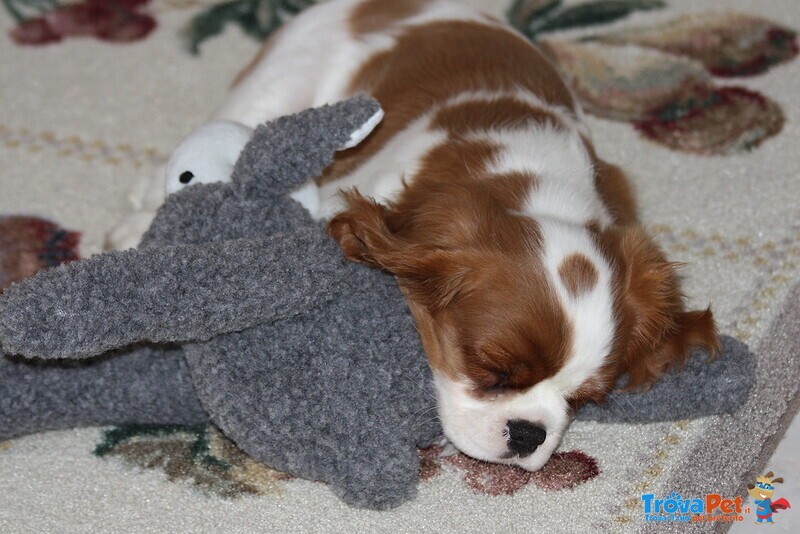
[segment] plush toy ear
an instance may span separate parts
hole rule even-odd
[[[182,140],[169,159],[166,168],[166,195],[172,194],[190,185],[200,183],[229,182],[235,164],[245,146],[253,134],[253,130],[241,124],[229,121],[214,121],[200,126]]]
[[[234,187],[245,197],[281,197],[294,188],[319,175],[332,162],[335,152],[353,147],[365,139],[383,118],[383,112],[376,100],[365,96],[358,96],[339,103],[311,109],[292,115],[279,118],[258,127],[236,163],[233,174]]]

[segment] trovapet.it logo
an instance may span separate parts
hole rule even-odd
[[[674,492],[663,498],[658,498],[653,494],[642,494],[641,498],[643,505],[644,518],[645,522],[674,523],[707,522],[737,522],[744,521],[744,514],[750,513],[749,507],[743,507],[743,500],[741,496],[733,498],[725,498],[713,492],[702,497],[685,498],[678,493]]]
[[[645,522],[674,523],[721,522],[740,522],[745,520],[745,515],[751,513],[751,507],[743,505],[743,497],[725,498],[716,493],[710,493],[700,497],[686,498],[674,492],[666,497],[658,498],[652,493],[642,494],[643,514]],[[783,482],[783,478],[777,477],[770,471],[765,475],[756,477],[755,484],[748,484],[748,494],[754,499],[756,523],[773,523],[773,515],[779,511],[791,508],[790,503],[784,498],[772,500],[775,490],[775,484]]]

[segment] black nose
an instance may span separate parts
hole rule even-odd
[[[536,424],[523,420],[511,420],[507,422],[508,434],[508,446],[511,451],[522,457],[526,456],[534,452],[546,439],[546,430]]]

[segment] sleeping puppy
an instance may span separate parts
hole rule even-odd
[[[308,9],[275,34],[241,75],[216,117],[250,125],[363,92],[378,98],[386,113],[382,123],[359,147],[342,152],[322,176],[293,195],[317,218],[329,220],[329,230],[349,259],[393,272],[406,296],[435,376],[441,420],[447,437],[459,449],[475,458],[537,470],[556,449],[574,410],[586,401],[601,401],[619,377],[627,373],[630,387],[646,387],[698,345],[714,353],[719,345],[711,310],[686,311],[675,269],[638,223],[633,195],[623,172],[596,155],[573,96],[550,64],[532,44],[499,21],[458,3],[434,0],[334,0]]]

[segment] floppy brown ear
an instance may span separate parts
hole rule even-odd
[[[339,245],[346,259],[389,270],[389,264],[395,263],[399,259],[394,256],[407,249],[407,244],[392,233],[386,223],[386,208],[373,200],[366,198],[355,190],[340,192],[347,208],[330,220],[327,227],[329,233]]]
[[[782,477],[778,477],[772,480],[772,484],[779,483],[784,483],[784,479]]]
[[[703,348],[713,355],[719,350],[720,345],[711,309],[686,311],[677,273],[678,264],[667,260],[649,236],[638,227],[630,227],[623,230],[619,238],[620,261],[623,265],[621,296],[623,327],[628,333],[628,342],[621,368],[629,374],[628,389],[649,386],[671,367],[682,365],[693,348]]]
[[[466,285],[466,276],[470,272],[467,255],[457,251],[447,250],[410,242],[393,233],[386,222],[389,209],[353,190],[342,194],[348,208],[330,220],[327,231],[339,244],[345,256],[349,260],[380,268],[394,274],[409,297],[431,309],[436,309],[446,306]]]

